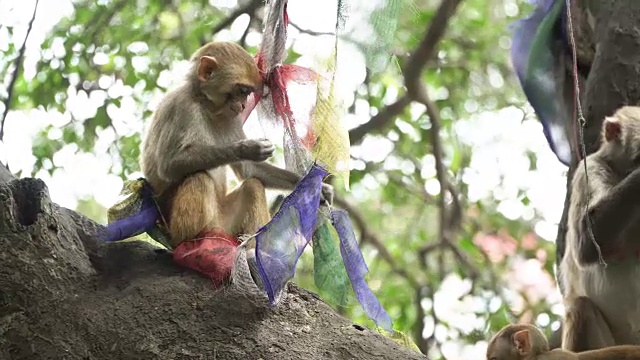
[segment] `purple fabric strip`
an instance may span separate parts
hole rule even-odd
[[[288,281],[294,276],[297,262],[307,244],[311,241],[317,217],[323,178],[329,173],[315,163],[306,175],[298,184],[291,194],[285,198],[280,208],[271,221],[260,229],[256,237],[256,258],[257,266],[271,304],[275,304],[277,298]]]
[[[551,149],[563,164],[568,165],[571,160],[571,151],[566,129],[570,126],[572,120],[571,115],[567,110],[572,109],[573,104],[566,104],[562,92],[564,86],[562,73],[566,71],[563,64],[558,57],[557,43],[567,46],[563,34],[563,21],[565,8],[563,0],[537,0],[532,2],[535,8],[530,17],[515,22],[512,27],[513,33],[511,52],[511,61],[522,88],[529,102],[534,109],[543,127],[543,132]]]
[[[151,190],[145,182],[143,189],[143,198],[140,210],[135,214],[125,218],[116,221],[108,225],[105,232],[102,237],[103,240],[107,242],[111,242],[123,240],[140,234],[146,232],[154,227],[160,216],[159,211],[153,199]]]
[[[355,235],[352,224],[347,212],[343,210],[333,210],[331,213],[331,221],[337,232],[340,240],[340,249],[347,273],[352,285],[355,295],[368,317],[372,319],[378,326],[383,328],[389,332],[394,334],[393,327],[391,318],[368,286],[364,278],[365,274],[368,272],[368,268],[360,251]]]

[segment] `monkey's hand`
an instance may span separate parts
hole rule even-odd
[[[329,184],[325,183],[322,183],[321,198],[320,204],[323,205],[332,205],[333,203],[334,191],[333,187]]]
[[[275,149],[275,147],[269,140],[265,139],[246,139],[248,140],[243,140],[238,143],[239,147],[239,155],[242,159],[255,161],[260,162],[264,161],[270,157],[271,157]]]

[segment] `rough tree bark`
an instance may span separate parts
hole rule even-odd
[[[377,333],[353,324],[336,313],[312,293],[290,284],[288,296],[278,308],[269,308],[255,303],[236,290],[230,289],[215,292],[209,281],[191,271],[174,266],[169,253],[140,242],[106,244],[98,241],[93,236],[101,226],[85,217],[51,202],[46,185],[39,179],[16,179],[0,164],[0,359],[326,359],[427,359],[422,355],[403,347]]]

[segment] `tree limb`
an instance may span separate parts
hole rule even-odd
[[[366,135],[374,130],[379,130],[384,128],[394,120],[399,115],[400,115],[411,102],[411,99],[404,94],[393,103],[385,107],[367,122],[349,131],[349,137],[352,145],[356,145],[360,143],[364,137]]]
[[[36,0],[33,11],[32,16],[29,22],[23,44],[20,48],[18,56],[14,62],[14,69],[7,91],[8,95],[4,102],[4,109],[2,118],[0,121],[0,141],[4,140],[3,139],[4,133],[4,127],[7,115],[10,109],[14,91],[15,84],[19,76],[20,70],[22,65],[27,43],[37,11],[39,0]]]
[[[449,20],[455,12],[462,0],[443,0],[428,28],[427,32],[417,47],[409,57],[408,61],[403,70],[405,80],[405,84],[410,98],[423,103],[426,95],[424,86],[422,84],[422,71],[427,63],[432,57],[438,43],[444,34],[448,24]]]
[[[263,0],[250,0],[248,3],[241,7],[239,7],[235,10],[227,17],[222,21],[215,26],[212,31],[212,35],[216,34],[222,30],[228,27],[239,17],[244,14],[250,14],[255,13],[256,10],[262,6]]]
[[[234,284],[216,292],[209,279],[174,264],[171,253],[141,241],[105,243],[94,236],[102,227],[81,215],[52,203],[43,181],[29,178],[0,185],[0,285],[3,297],[1,306],[3,331],[10,335],[0,337],[0,359],[48,359],[63,354],[65,359],[136,359],[223,359],[227,360],[260,359],[266,360],[321,359],[427,359],[422,355],[398,344],[378,333],[354,324],[337,313],[313,294],[290,284],[279,306],[274,309]]]
[[[335,36],[335,32],[319,32],[302,28],[296,24],[290,21],[289,20],[289,25],[290,25],[301,33],[302,33],[314,36],[325,36],[323,35]]]

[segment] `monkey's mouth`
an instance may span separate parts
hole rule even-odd
[[[246,104],[234,104],[229,107],[230,112],[234,114],[234,115],[238,115],[242,113],[246,107]]]

